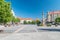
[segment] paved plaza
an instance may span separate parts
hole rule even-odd
[[[36,25],[18,25],[20,26],[16,26],[12,27],[14,26],[5,28],[3,33],[0,33],[0,40],[60,40],[60,27],[39,27]],[[43,30],[40,29],[45,29]],[[46,31],[46,29],[47,29],[47,30]],[[59,29],[59,30],[58,31],[58,29]],[[56,30],[57,30],[57,31],[56,32]]]
[[[60,40],[60,32],[41,32],[35,33],[36,32],[32,33],[19,33],[11,34],[7,34],[3,36],[2,35],[4,34],[0,34],[1,35],[0,40]]]

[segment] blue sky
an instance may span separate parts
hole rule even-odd
[[[44,11],[44,13],[45,17],[48,11],[51,11],[56,10],[54,11],[59,10],[60,10],[60,0],[8,0],[6,1],[11,1],[12,3],[12,8],[14,11],[16,15],[16,16],[26,18],[35,18],[33,19],[38,18],[40,18],[41,20],[42,16],[42,11]]]

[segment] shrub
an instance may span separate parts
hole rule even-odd
[[[47,26],[51,26],[51,24],[47,24]]]

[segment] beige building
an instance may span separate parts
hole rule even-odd
[[[30,22],[28,21],[32,22],[34,20],[31,18],[18,18],[20,19],[20,23],[23,24],[25,22],[23,21]]]
[[[57,17],[60,17],[60,11],[55,11],[51,12],[48,12],[47,21],[52,22],[53,20],[54,22]]]

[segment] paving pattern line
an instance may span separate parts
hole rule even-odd
[[[38,31],[35,27],[35,31],[38,32]]]
[[[17,33],[18,32],[24,28],[26,27],[22,27],[20,28],[19,28],[15,31],[12,33]]]

